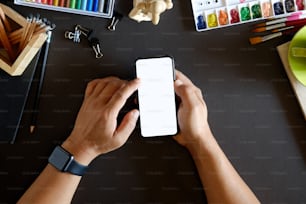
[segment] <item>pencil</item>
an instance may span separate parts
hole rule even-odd
[[[44,50],[43,56],[40,75],[39,80],[39,85],[37,90],[35,99],[34,104],[34,110],[32,114],[31,122],[30,127],[30,133],[33,133],[35,129],[36,125],[37,115],[38,117],[38,112],[40,97],[41,92],[44,78],[47,61],[49,48],[51,39],[52,31],[48,30],[47,33],[48,36],[46,41],[44,45],[43,52]]]

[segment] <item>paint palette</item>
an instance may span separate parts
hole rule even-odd
[[[254,21],[269,18],[275,18],[288,16],[296,12],[305,11],[306,0],[191,0],[195,24],[197,32],[203,31],[235,25]]]
[[[110,18],[112,17],[113,13],[114,4],[115,0],[14,0],[14,3],[20,5],[33,7],[52,10],[65,12],[86,15],[99,17]]]

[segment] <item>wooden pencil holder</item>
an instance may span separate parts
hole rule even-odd
[[[11,51],[13,50],[13,46],[11,46],[10,39],[11,39],[10,34],[18,31],[11,29],[9,33],[7,28],[9,25],[5,25],[10,21],[13,22],[15,27],[18,27],[19,31],[26,27],[30,23],[22,16],[18,13],[9,7],[0,3],[0,8],[2,11],[2,18],[9,18],[5,21],[0,22],[2,24],[0,32],[1,37],[0,41],[2,45],[0,45],[0,68],[12,76],[17,76],[22,75],[25,70],[34,57],[47,39],[47,35],[45,32],[39,33],[35,35],[30,39],[25,44],[19,52],[15,53],[14,61],[8,60],[9,57],[5,57],[9,51],[6,46],[11,47]],[[8,46],[3,45],[5,44]]]

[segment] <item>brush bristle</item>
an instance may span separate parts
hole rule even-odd
[[[262,37],[251,37],[250,39],[249,37],[249,42],[253,45],[257,44],[261,42],[262,42]]]
[[[255,25],[257,26],[255,27],[262,27],[266,26],[266,23],[260,23]]]
[[[252,32],[262,32],[266,31],[266,27],[260,27],[253,29]]]

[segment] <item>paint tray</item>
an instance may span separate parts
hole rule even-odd
[[[306,15],[305,5],[306,0],[191,0],[196,30],[200,32],[203,31],[230,26],[270,18],[278,18],[296,14],[303,11]]]
[[[114,4],[115,0],[14,0],[14,3],[18,5],[28,6],[33,7],[57,11],[77,14],[84,15],[100,17],[107,18],[111,18],[113,14]],[[91,2],[90,4],[87,2]],[[97,4],[94,3],[97,2]],[[88,3],[83,3],[86,2]]]

